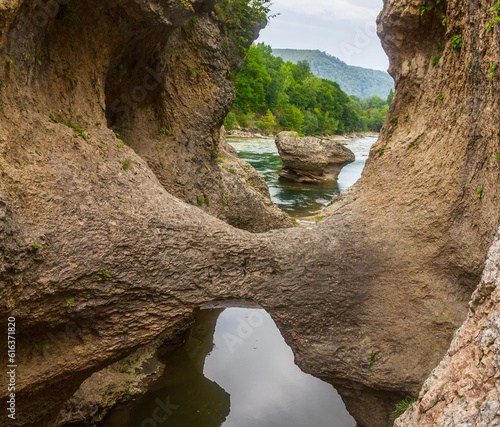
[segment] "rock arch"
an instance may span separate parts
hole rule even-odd
[[[185,10],[176,1],[158,2],[128,0],[115,4],[75,1],[69,10],[50,17],[48,24],[38,30],[31,18],[48,3],[13,0],[0,8],[0,54],[5,60],[0,76],[1,113],[0,120],[0,269],[1,313],[17,317],[19,338],[18,361],[19,425],[50,425],[59,407],[87,376],[149,342],[206,302],[236,297],[257,302],[272,315],[304,370],[337,386],[360,425],[385,425],[388,405],[417,386],[443,356],[455,330],[465,319],[467,303],[478,282],[487,252],[499,223],[499,164],[498,82],[486,71],[499,49],[493,34],[483,32],[489,16],[473,1],[459,0],[447,3],[448,25],[443,31],[437,9],[421,17],[417,6],[386,0],[378,26],[390,59],[397,92],[389,115],[399,120],[386,123],[358,185],[328,209],[328,218],[314,227],[281,229],[258,234],[236,229],[194,206],[196,193],[210,198],[214,213],[222,217],[226,177],[217,164],[219,129],[232,98],[230,72],[238,66],[236,42],[229,37],[223,19],[213,11],[214,2],[191,1]],[[153,57],[179,74],[172,88],[148,94],[133,112],[133,128],[118,136],[107,125],[109,105],[121,92],[110,83],[113,72],[120,81],[119,65],[131,70]],[[109,52],[133,41],[136,61],[115,59]],[[288,224],[279,212],[262,208],[255,213],[276,227]],[[434,55],[434,33],[444,45],[439,64],[432,68],[427,57]],[[143,38],[156,42],[154,53],[146,60],[138,46]],[[465,45],[454,53],[448,39],[459,31]],[[173,66],[179,53],[193,56],[181,71]],[[188,32],[173,32],[195,17],[198,25]],[[160,40],[180,50],[163,57]],[[140,87],[140,75],[133,72],[128,88]],[[238,218],[242,204],[235,204],[231,214]],[[148,26],[154,26],[158,40],[150,38]],[[152,128],[161,135],[158,144],[150,133]],[[36,346],[50,345],[47,352],[39,352]],[[370,364],[371,354],[378,354],[378,362]],[[115,39],[120,30],[127,37]]]

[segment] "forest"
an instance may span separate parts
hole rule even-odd
[[[380,131],[393,96],[392,90],[386,101],[376,96],[363,100],[355,96],[349,96],[341,90],[338,84],[332,81],[314,76],[307,61],[300,61],[296,64],[284,61],[281,57],[273,56],[271,47],[260,43],[251,46],[247,53],[241,70],[235,78],[236,97],[231,111],[225,121],[225,129],[232,130],[239,128],[270,134],[274,134],[282,130],[295,131],[302,135],[330,135],[361,131]]]
[[[394,79],[386,72],[372,69],[349,65],[338,58],[327,53],[317,50],[289,49],[273,49],[273,54],[293,63],[306,60],[310,63],[312,73],[317,77],[323,78],[337,82],[343,91],[350,95],[354,95],[364,99],[374,96],[378,96],[384,99],[388,96],[391,89],[394,89]]]

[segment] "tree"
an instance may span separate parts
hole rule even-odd
[[[273,56],[271,47],[260,43],[251,46],[244,60],[242,69],[235,81],[236,96],[232,112],[240,126],[247,127],[253,124],[267,133],[275,132],[281,129],[292,130],[310,135],[314,135],[371,130],[379,130],[385,119],[387,112],[387,101],[375,96],[364,100],[345,94],[336,82],[316,77],[311,72],[310,64],[306,61],[300,61],[296,64],[289,62],[285,62],[282,58]],[[234,116],[227,117],[228,128],[235,126]]]
[[[282,62],[277,70],[269,70],[269,74],[271,75],[272,79],[271,83],[267,86],[266,95],[266,103],[268,107],[274,111],[284,109],[289,102],[289,97],[287,93],[288,89],[292,83],[293,79],[293,76],[289,68]]]
[[[380,109],[387,105],[386,101],[377,96],[372,97],[362,101],[362,103],[363,109],[367,110],[373,108]]]
[[[238,75],[235,84],[236,91],[238,95],[235,100],[235,104],[239,107],[242,112],[246,114],[250,111],[257,112],[260,108],[265,106],[265,87],[271,83],[271,79],[262,59],[259,55],[258,51],[255,46],[251,46],[244,60],[242,69]]]
[[[281,115],[279,119],[280,124],[284,130],[295,131],[300,132],[304,121],[304,115],[300,109],[292,104],[286,105],[285,111]]]
[[[276,117],[272,114],[270,110],[268,108],[267,114],[261,117],[259,121],[255,123],[255,126],[262,129],[265,133],[269,134],[274,132],[274,131],[278,125],[276,121]]]
[[[236,116],[234,112],[230,112],[225,119],[224,124],[225,128],[228,130],[233,130],[237,128],[238,128],[238,122]]]
[[[308,61],[305,60],[299,61],[298,60],[297,64],[291,64],[294,65],[292,69],[293,69],[294,78],[297,82],[301,82],[310,75],[312,75],[310,65]]]
[[[368,125],[369,130],[372,131],[379,132],[381,129],[385,121],[387,114],[388,110],[388,106],[386,106],[382,109],[375,109],[370,112],[370,116],[369,120]]]
[[[394,93],[393,89],[391,89],[387,99],[386,104],[390,106],[392,102],[394,97]]]
[[[302,127],[302,133],[306,135],[315,135],[320,133],[319,122],[317,114],[311,111],[305,111],[304,114],[304,124]]]

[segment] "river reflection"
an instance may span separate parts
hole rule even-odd
[[[342,169],[337,182],[330,182],[313,184],[307,183],[297,183],[278,179],[282,166],[282,162],[273,139],[255,138],[235,138],[229,137],[228,141],[237,151],[240,158],[250,163],[264,178],[270,190],[271,198],[276,205],[294,217],[302,217],[311,215],[324,207],[334,198],[351,186],[360,178],[371,146],[376,142],[377,137],[368,137],[351,141],[347,144],[347,148],[353,151],[356,157],[355,162],[347,165]]]
[[[185,344],[160,358],[165,365],[164,373],[146,395],[136,401],[114,408],[100,425],[108,427],[210,427],[220,427],[230,412],[230,396],[224,389],[204,376],[203,369],[206,356],[213,347],[213,336],[216,322],[221,310],[206,310],[199,313],[197,321],[188,334]]]
[[[302,427],[306,426],[323,427],[349,427],[355,425],[338,394],[332,386],[303,372],[295,365],[293,353],[285,342],[271,317],[263,310],[232,308],[224,311],[219,317],[214,338],[215,347],[205,361],[205,375],[223,387],[231,396],[231,412],[222,427]]]
[[[199,312],[195,324],[188,335],[184,345],[163,357],[162,361],[166,364],[165,372],[148,394],[135,402],[114,409],[100,426],[110,427],[278,427],[354,427],[355,423],[333,387],[301,371],[294,363],[294,357],[271,318],[264,310],[256,309],[230,308],[223,310],[204,310]]]

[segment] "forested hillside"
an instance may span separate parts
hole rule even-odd
[[[392,78],[387,72],[348,65],[339,59],[324,52],[317,50],[274,49],[273,49],[273,54],[293,63],[306,60],[310,63],[311,71],[315,76],[331,80],[337,82],[343,91],[350,95],[357,96],[362,99],[374,96],[378,96],[385,99],[394,87],[394,83]]]
[[[313,76],[308,61],[299,61],[296,65],[273,55],[272,47],[262,44],[252,45],[247,54],[240,72],[235,78],[236,96],[232,110],[226,119],[225,126],[229,131],[239,127],[269,133],[275,133],[281,130],[289,130],[308,135],[328,135],[339,133],[358,131],[379,131],[385,119],[392,95],[386,100],[376,97],[363,100],[354,96],[349,97],[335,82]]]

